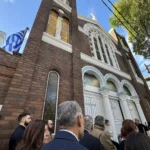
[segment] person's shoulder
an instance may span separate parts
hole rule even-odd
[[[50,143],[46,144],[40,149],[43,150],[49,150],[50,144]]]

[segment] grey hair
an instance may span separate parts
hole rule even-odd
[[[85,129],[88,129],[92,127],[93,125],[93,118],[91,116],[87,115],[84,117],[84,123]]]
[[[105,118],[102,116],[96,116],[95,121],[95,125],[100,126],[104,126],[105,122]]]
[[[65,128],[66,127],[71,127],[75,124],[76,120],[76,118],[78,115],[82,115],[82,110],[79,104],[75,101],[66,101],[64,102],[59,105],[58,112],[58,121],[59,125]]]

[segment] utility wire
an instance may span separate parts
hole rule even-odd
[[[111,9],[104,1],[105,0],[101,0],[103,3],[114,15],[122,24],[123,26],[124,24],[124,26],[130,33],[134,38],[142,44],[142,42],[131,32],[128,28],[121,20]]]
[[[110,0],[108,0],[109,2],[113,7],[119,14],[126,22],[132,29],[137,35],[139,34],[129,22],[121,13],[116,7]],[[146,42],[145,40],[143,44],[147,43]],[[143,37],[145,35],[140,35]],[[129,30],[129,29],[128,28],[128,30]],[[142,44],[142,43],[141,42],[141,44]]]

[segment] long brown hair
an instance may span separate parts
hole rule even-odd
[[[122,124],[121,133],[121,137],[126,138],[128,135],[130,133],[137,130],[136,124],[135,124],[133,120],[126,119],[128,120],[124,120]]]
[[[24,133],[24,135],[21,141],[18,145],[16,149],[17,150],[40,150],[41,146],[42,148],[44,136],[45,125],[46,125],[45,121],[41,120],[36,120],[34,121],[28,125]]]

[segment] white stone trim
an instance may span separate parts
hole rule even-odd
[[[84,20],[90,23],[97,25],[99,28],[100,26],[100,30],[101,28],[107,36],[112,40],[113,40],[113,42],[117,44],[116,40],[114,40],[114,38],[101,26],[98,22],[83,16],[78,14],[78,19]]]
[[[87,36],[89,35],[85,33],[84,29],[80,26],[78,26],[78,30],[83,33],[87,35]]]
[[[104,78],[105,78],[106,86],[107,84],[107,80],[110,79],[111,79],[116,86],[119,93],[120,91],[121,93],[122,89],[121,84],[118,78],[114,75],[110,73],[106,74]]]
[[[83,28],[86,34],[88,34],[91,39],[93,38],[97,38],[97,42],[99,49],[100,52],[102,51],[101,48],[98,38],[99,37],[102,43],[103,51],[104,49],[104,54],[106,58],[107,62],[104,63],[109,63],[107,64],[111,65],[110,61],[112,61],[112,66],[118,69],[120,69],[117,59],[115,55],[114,51],[118,49],[116,48],[115,44],[112,41],[102,30],[103,29],[101,29],[95,25],[90,23],[86,23],[84,26],[84,28]],[[92,44],[90,45],[92,50],[93,47],[96,52],[96,49],[94,48],[95,44],[92,40]],[[104,62],[102,53],[101,53],[101,57],[103,62]],[[110,58],[108,56],[109,54]],[[106,48],[107,45],[107,50]]]
[[[55,2],[59,5],[63,7],[65,9],[70,12],[72,11],[72,8],[66,4],[61,0],[54,0],[54,2]]]
[[[3,105],[0,105],[0,112],[2,109]]]
[[[117,50],[115,51],[114,52],[120,55],[121,56],[122,56],[121,52],[120,52]]]
[[[127,87],[130,91],[132,96],[137,96],[137,93],[133,86],[130,82],[126,80],[123,80],[121,81],[122,91],[124,91],[123,87],[124,85],[127,86]]]
[[[144,85],[144,83],[142,79],[138,77],[136,77],[137,82],[140,83]]]
[[[45,32],[43,32],[42,41],[46,42],[47,43],[55,46],[70,53],[72,53],[72,45],[68,44],[69,43],[64,42],[61,40],[57,39],[57,38],[52,36]]]
[[[100,86],[103,87],[105,86],[105,82],[103,74],[96,68],[92,66],[86,66],[82,68],[82,80],[84,85],[84,74],[87,73],[92,74],[96,76],[100,83]]]
[[[101,61],[97,60],[96,59],[89,56],[83,53],[80,53],[80,56],[82,60],[97,66],[109,71],[114,73],[115,74],[116,74],[125,78],[131,80],[131,76],[128,74],[117,69],[113,68],[114,67],[107,65],[109,64],[102,63]]]

